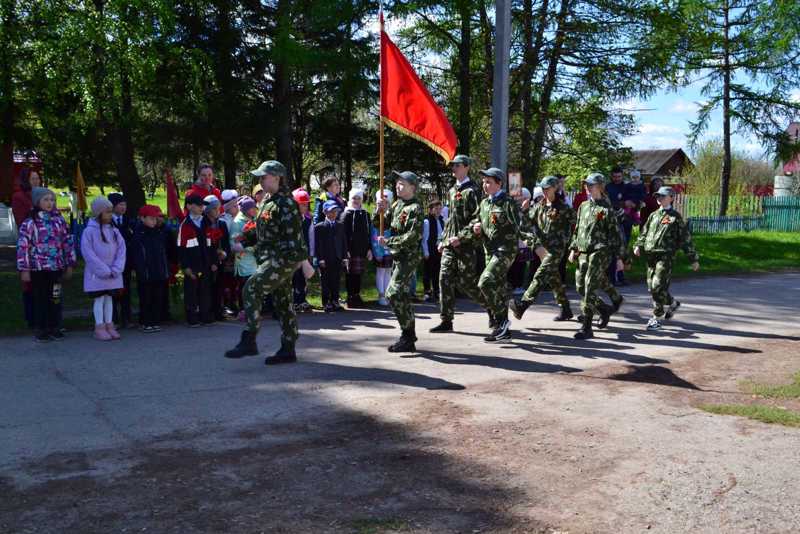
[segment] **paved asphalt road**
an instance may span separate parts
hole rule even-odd
[[[384,309],[301,316],[300,364],[267,368],[259,357],[230,362],[221,355],[238,340],[241,324],[233,322],[200,329],[171,326],[161,333],[148,335],[126,330],[123,341],[103,343],[92,340],[88,332],[73,332],[65,342],[36,346],[29,337],[5,338],[0,347],[0,431],[0,473],[13,474],[19,465],[32,463],[51,453],[135,446],[186,432],[206,432],[210,440],[201,446],[225,446],[226,433],[257,424],[310,420],[342,408],[386,415],[387,402],[405,395],[432,395],[431,389],[461,389],[513,377],[543,378],[549,373],[576,373],[611,362],[641,364],[669,362],[675,352],[726,350],[800,332],[796,322],[800,305],[800,273],[696,279],[674,283],[674,293],[684,304],[675,319],[662,332],[650,333],[643,328],[650,304],[642,285],[625,288],[627,301],[620,315],[590,343],[578,343],[571,337],[578,324],[551,322],[556,309],[550,302],[531,309],[522,321],[513,324],[514,340],[503,344],[486,344],[481,340],[487,329],[485,314],[464,301],[455,322],[457,333],[434,336],[426,332],[438,319],[434,306],[418,305],[419,358],[401,358],[384,351],[399,333],[392,315]],[[277,324],[269,320],[258,338],[262,350],[270,353],[277,348]]]

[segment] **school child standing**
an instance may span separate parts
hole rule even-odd
[[[64,335],[60,330],[60,309],[62,298],[61,280],[70,278],[76,262],[73,238],[68,229],[67,223],[56,208],[55,194],[47,188],[33,187],[31,193],[31,201],[33,208],[29,217],[20,225],[17,246],[17,266],[22,282],[31,284],[31,302],[33,325],[36,332],[35,341],[42,343],[63,339]]]
[[[101,196],[94,199],[90,205],[93,218],[89,220],[81,238],[81,252],[86,264],[84,272],[84,291],[94,299],[93,308],[95,323],[94,338],[104,341],[121,339],[113,323],[113,297],[118,295],[124,286],[123,275],[126,268],[126,259],[127,249],[125,241],[119,230],[113,225],[112,218],[113,204],[106,198]]]
[[[371,236],[371,223],[369,214],[363,208],[363,191],[354,189],[349,194],[349,204],[345,211],[344,222],[344,227],[348,251],[346,275],[347,308],[357,308],[365,306],[361,296],[362,278],[367,262],[372,260],[372,254],[370,242]]]

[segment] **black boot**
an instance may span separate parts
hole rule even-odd
[[[554,321],[558,321],[557,322],[570,320],[573,316],[569,302],[568,302],[561,306],[561,310],[560,314],[554,317]]]
[[[440,324],[430,329],[429,332],[434,333],[444,333],[453,331],[453,326],[452,321],[448,320],[442,320]]]
[[[388,351],[392,353],[403,352],[416,352],[415,344],[416,338],[414,330],[410,329],[411,330],[404,330],[399,340],[388,348]]]
[[[574,334],[574,338],[580,340],[587,340],[593,338],[592,322],[592,318],[591,314],[585,314],[581,329]]]
[[[608,324],[613,313],[613,307],[601,301],[598,305],[598,311],[600,316],[597,327],[601,329],[606,328]]]
[[[489,318],[488,325],[490,330],[493,330],[499,326],[498,322],[494,317],[491,312],[487,312]]]
[[[238,345],[224,354],[225,358],[236,359],[246,356],[254,356],[259,354],[258,348],[256,342],[256,333],[246,330],[242,332],[240,341]]]
[[[517,298],[509,300],[509,308],[514,316],[517,320],[521,320],[523,315],[528,308],[534,301],[527,301],[520,298]]]
[[[280,349],[272,356],[265,359],[265,365],[272,365],[288,363],[295,363],[297,360],[294,344],[290,344],[282,340]]]

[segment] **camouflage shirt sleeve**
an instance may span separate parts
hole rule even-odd
[[[687,224],[676,211],[676,222],[679,226],[680,246],[683,250],[691,262],[699,262],[699,256],[695,248]]]

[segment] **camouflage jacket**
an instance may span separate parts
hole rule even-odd
[[[699,261],[699,257],[692,242],[688,228],[681,216],[674,208],[665,209],[661,208],[651,213],[642,230],[636,244],[648,253],[675,255],[679,249],[683,250],[692,262]]]
[[[442,236],[442,242],[446,243],[449,238],[457,237],[462,230],[467,227],[474,218],[481,200],[480,197],[480,191],[474,182],[469,181],[460,186],[458,185],[453,186],[448,192],[449,204],[449,215]]]
[[[255,220],[254,236],[255,246],[255,257],[259,264],[276,260],[280,263],[289,262],[298,262],[308,258],[308,251],[302,231],[302,219],[297,205],[288,190],[282,189],[264,201]],[[247,224],[243,232],[248,233]]]
[[[517,254],[520,234],[520,224],[521,218],[517,203],[503,191],[496,199],[486,198],[481,202],[476,215],[467,227],[462,229],[458,237],[462,241],[466,243],[482,241],[486,253],[513,257]],[[473,225],[481,223],[481,235],[475,235],[473,231]]]
[[[577,215],[577,225],[569,248],[584,253],[591,253],[603,249],[609,250],[612,255],[617,255],[623,259],[627,257],[622,231],[615,213],[606,197],[596,201],[590,198],[580,205]]]
[[[386,245],[395,259],[406,260],[421,256],[421,246],[424,218],[421,206],[415,197],[408,200],[399,199],[394,202],[384,215],[386,227],[391,230],[391,235],[386,241]],[[373,220],[375,227],[379,227],[379,214],[376,214]]]
[[[557,254],[564,251],[569,244],[576,218],[575,211],[569,206],[561,201],[551,205],[547,205],[545,200],[532,207],[523,216],[523,226],[522,239],[532,248],[542,245],[549,253]]]

